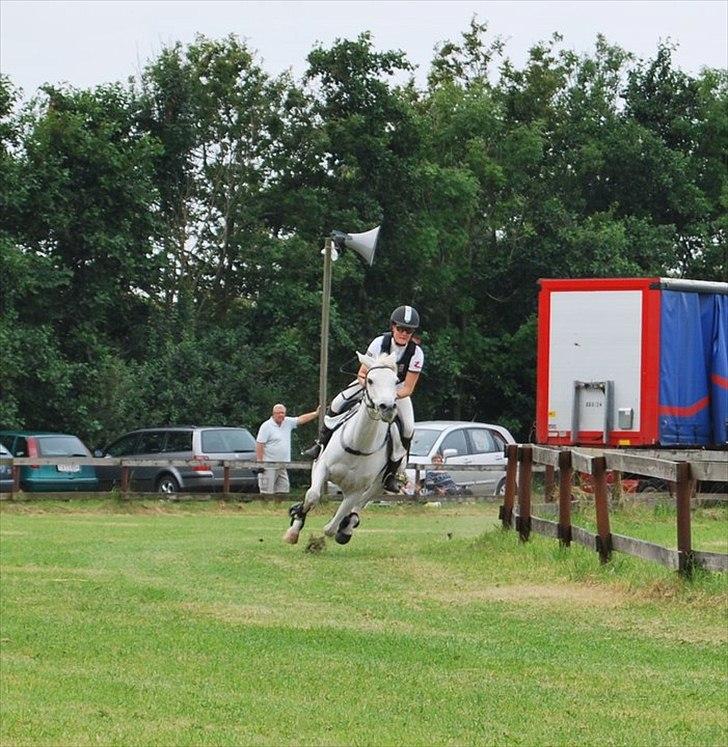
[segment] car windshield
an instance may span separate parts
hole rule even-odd
[[[40,455],[49,457],[56,456],[88,456],[89,452],[81,441],[76,436],[43,436],[38,439]]]
[[[248,430],[244,429],[213,429],[202,432],[201,444],[203,453],[255,452],[255,440]]]
[[[422,428],[415,428],[414,434],[410,450],[410,456],[414,456],[421,457],[429,454],[435,442],[441,433],[441,431],[432,429]]]

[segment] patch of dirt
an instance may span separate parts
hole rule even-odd
[[[726,625],[714,626],[707,626],[703,622],[700,627],[693,625],[675,623],[663,620],[658,624],[651,620],[637,619],[607,619],[602,620],[601,624],[620,632],[635,634],[646,639],[653,639],[669,641],[678,644],[696,644],[725,645],[728,641],[728,630]]]
[[[608,608],[623,606],[627,597],[621,590],[605,585],[594,586],[569,582],[536,584],[527,582],[514,584],[494,585],[479,579],[458,575],[444,565],[433,562],[417,562],[409,559],[398,566],[403,575],[412,579],[410,585],[413,599],[435,601],[450,605],[471,604],[478,601],[552,605],[572,605]]]
[[[194,615],[211,618],[224,623],[248,625],[263,627],[283,627],[306,630],[328,628],[366,632],[414,632],[414,627],[388,619],[378,619],[365,615],[348,613],[342,618],[342,609],[337,605],[304,603],[300,602],[268,605],[264,604],[244,604],[185,602],[179,605],[185,612]]]
[[[504,586],[468,587],[439,589],[428,595],[428,598],[450,604],[468,604],[474,601],[489,601],[514,603],[574,605],[608,608],[623,606],[624,598],[620,593],[607,587],[593,587],[568,583],[561,585],[541,585],[523,584]]]
[[[128,522],[121,520],[97,520],[83,519],[81,520],[71,519],[59,520],[59,524],[76,525],[84,525],[97,526],[131,528],[148,526],[138,522]]]
[[[318,554],[326,549],[326,543],[324,535],[319,536],[311,535],[309,538],[304,550],[304,551],[308,553]]]
[[[49,575],[54,574],[52,580],[66,580],[70,577],[79,577],[85,579],[101,579],[109,577],[111,573],[104,570],[88,568],[69,568],[60,566],[50,565],[45,566],[30,564],[19,566],[4,565],[2,568],[3,574],[20,573],[43,575]],[[65,574],[62,578],[58,578],[58,574]]]

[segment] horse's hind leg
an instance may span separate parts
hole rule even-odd
[[[379,484],[376,480],[364,493],[354,496],[343,501],[338,511],[324,529],[324,533],[335,536],[336,542],[340,544],[347,544],[350,540],[354,530],[360,523],[360,513],[369,501],[380,492]]]
[[[335,541],[339,544],[347,544],[351,539],[354,530],[360,523],[360,518],[358,512],[352,512],[342,519],[335,533]]]
[[[289,515],[291,518],[291,523],[283,538],[285,542],[292,544],[296,544],[305,523],[307,513],[319,502],[325,481],[328,479],[328,470],[322,462],[317,462],[312,469],[312,482],[311,486],[307,491],[303,502],[295,503],[289,510]]]
[[[356,508],[358,501],[358,496],[354,497],[345,497],[341,502],[336,512],[332,518],[324,527],[324,534],[328,536],[333,536],[337,533],[339,526],[344,518],[348,516]]]

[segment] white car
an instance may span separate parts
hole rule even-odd
[[[417,422],[410,450],[409,464],[431,464],[436,453],[442,454],[444,458],[444,469],[458,485],[467,487],[474,495],[503,495],[505,485],[506,461],[504,450],[507,445],[516,443],[510,432],[504,427],[487,423],[442,420]],[[480,465],[498,468],[484,471],[458,470],[458,465]],[[408,480],[414,482],[415,470],[411,468],[406,469]],[[424,478],[425,469],[420,471],[420,481]]]

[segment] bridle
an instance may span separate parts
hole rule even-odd
[[[372,371],[378,369],[385,369],[392,370],[391,366],[377,365],[367,369],[367,375],[365,378],[363,390],[364,390],[363,400],[367,410],[367,415],[372,419],[382,419],[377,407],[368,391],[368,374]]]
[[[349,420],[342,426],[341,440],[341,444],[345,451],[353,455],[362,456],[369,456],[379,451],[385,447],[390,437],[390,432],[388,427],[383,443],[371,452],[363,452],[352,448],[346,445],[344,441],[345,430]],[[366,409],[366,413],[369,418],[373,420],[382,420],[377,407],[368,391],[367,383],[368,379],[365,377],[364,388],[363,386],[364,395],[362,399]],[[373,366],[367,370],[367,377],[372,370],[379,369],[386,369],[393,370],[390,366],[379,365]]]

